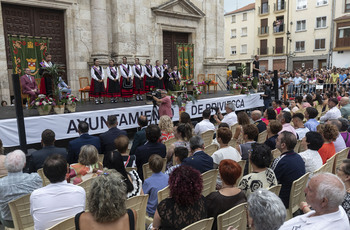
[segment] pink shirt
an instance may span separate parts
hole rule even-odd
[[[159,117],[161,117],[163,115],[168,115],[171,119],[173,116],[171,108],[171,100],[169,96],[166,96],[160,100],[162,101],[159,107]]]
[[[287,131],[292,132],[297,138],[297,136],[296,132],[294,128],[290,123],[287,123],[282,125],[282,129],[278,134],[282,133],[283,131]]]
[[[282,112],[282,108],[280,107],[276,108],[275,110],[277,113],[277,115],[280,114],[281,110]]]

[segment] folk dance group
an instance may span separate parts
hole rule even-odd
[[[95,98],[95,104],[103,104],[103,97],[111,98],[111,103],[115,103],[118,101],[118,97],[122,97],[125,102],[129,102],[134,93],[137,101],[142,101],[143,97],[142,95],[151,90],[156,89],[174,90],[174,86],[180,83],[181,79],[180,73],[175,65],[173,70],[168,64],[168,59],[165,58],[163,65],[160,65],[159,60],[156,61],[155,66],[150,65],[150,59],[147,59],[144,66],[140,64],[138,58],[135,59],[135,64],[131,65],[127,64],[127,58],[123,56],[122,63],[118,68],[113,59],[109,61],[109,66],[104,70],[100,65],[98,59],[94,59],[94,65],[91,69],[91,79],[90,96]],[[107,87],[104,86],[105,73],[107,76]]]

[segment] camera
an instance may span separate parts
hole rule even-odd
[[[218,114],[219,110],[219,108],[217,107],[211,107],[211,109],[215,111],[216,115]]]
[[[154,96],[159,99],[161,99],[161,92],[157,91],[149,91],[151,92],[147,92],[146,95],[146,99],[153,102],[153,104],[157,105],[156,104],[156,102],[153,98],[153,96]]]

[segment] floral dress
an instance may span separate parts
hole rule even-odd
[[[98,175],[98,171],[103,169],[102,164],[99,162],[93,165],[83,165],[79,163],[73,164],[70,165],[70,170],[68,176],[68,180],[72,183],[76,185],[84,181],[93,177],[95,177]]]

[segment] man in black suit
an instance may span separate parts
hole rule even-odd
[[[88,134],[89,128],[89,126],[87,122],[83,121],[80,121],[78,127],[78,131],[80,135],[80,137],[73,140],[69,142],[68,148],[68,152],[67,161],[70,164],[79,162],[78,161],[79,155],[81,147],[88,144],[93,145],[97,148],[98,152],[101,153],[101,147],[100,140],[98,137],[92,136]]]
[[[146,137],[146,133],[145,131],[148,124],[148,121],[146,116],[142,115],[138,117],[138,125],[139,125],[141,129],[135,134],[134,138],[130,152],[130,155],[134,155],[136,151],[136,149],[140,146],[145,144],[147,140]]]
[[[48,129],[47,129],[43,131],[41,136],[42,138],[41,142],[42,146],[43,146],[41,150],[38,150],[32,153],[31,158],[31,160],[29,168],[30,172],[35,172],[39,169],[43,167],[43,164],[47,157],[52,155],[53,154],[57,154],[62,155],[66,160],[67,156],[67,150],[64,148],[59,148],[54,146],[55,138],[55,134],[52,130]]]
[[[259,133],[260,133],[266,130],[266,125],[261,119],[262,115],[261,111],[257,110],[254,110],[253,112],[252,110],[251,117],[254,123],[257,127],[259,131]]]
[[[164,158],[166,157],[166,148],[164,144],[163,143],[159,143],[158,141],[161,135],[161,131],[157,125],[153,124],[152,124],[147,127],[145,131],[147,140],[146,144],[141,146],[137,148],[135,153],[136,157],[136,161],[137,171],[141,179],[143,180],[143,174],[142,165],[146,163],[148,163],[149,157],[153,154],[157,154]]]
[[[203,173],[212,169],[213,169],[213,161],[212,157],[211,157],[203,151],[204,149],[204,142],[200,136],[195,136],[190,139],[190,146],[192,154],[193,155],[189,157],[185,159],[184,158],[182,165],[187,165],[192,167],[200,171],[200,173]]]
[[[102,154],[107,154],[107,153],[116,149],[116,147],[114,143],[114,141],[118,136],[123,135],[127,136],[127,135],[126,131],[118,129],[117,126],[118,124],[116,115],[109,115],[107,119],[107,124],[109,129],[107,132],[103,133],[99,136],[101,144],[101,148]]]

